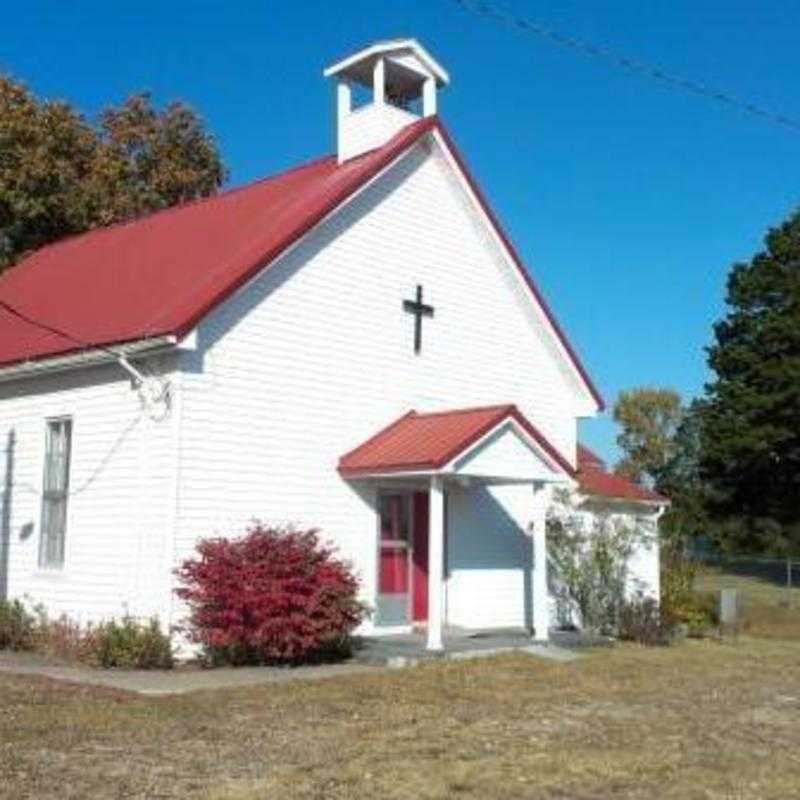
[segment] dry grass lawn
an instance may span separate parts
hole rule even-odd
[[[745,563],[739,573],[712,568],[705,568],[698,577],[696,588],[701,591],[714,592],[724,588],[736,589],[739,593],[742,615],[742,626],[744,631],[758,637],[783,639],[800,638],[800,585],[787,590],[785,583],[785,568],[778,563],[765,572],[762,565],[755,563],[749,571]]]
[[[734,642],[691,641],[674,648],[643,649],[633,645],[595,651],[581,661],[563,665],[522,656],[467,662],[447,662],[401,671],[175,697],[149,699],[28,679],[0,677],[0,796],[16,800],[60,798],[205,798],[209,800],[250,800],[272,798],[481,798],[682,798],[800,798],[800,641],[742,638]]]

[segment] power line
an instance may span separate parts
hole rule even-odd
[[[115,359],[141,389],[147,377],[162,380],[143,364],[139,370],[131,364],[125,353],[100,344],[94,344],[78,338],[64,330],[38,320],[23,312],[4,300],[0,299],[0,307],[13,316],[32,326],[65,339],[77,345],[83,350],[95,349],[105,353]]]
[[[94,345],[79,339],[69,333],[33,318],[0,298],[0,306],[11,315],[34,327],[68,340],[77,345],[83,349],[98,349],[112,356],[118,360],[122,354],[102,345]]]
[[[483,0],[450,0],[464,10],[546,40],[561,47],[575,51],[587,56],[608,62],[631,73],[641,75],[681,91],[710,99],[718,103],[773,122],[796,132],[800,131],[800,120],[767,109],[697,81],[672,74],[656,66],[603,46],[571,36],[503,10]]]
[[[142,402],[151,412],[155,408],[160,407],[169,411],[169,404],[170,382],[162,377],[156,374],[145,364],[140,362],[139,368],[135,367],[128,359],[125,353],[100,344],[93,344],[80,339],[65,331],[36,319],[18,309],[6,301],[0,298],[0,307],[8,313],[30,325],[52,334],[62,337],[77,345],[84,350],[95,349],[110,355],[130,376]],[[152,417],[155,421],[158,417]]]

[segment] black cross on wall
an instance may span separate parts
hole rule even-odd
[[[414,339],[414,350],[415,354],[419,354],[421,350],[422,324],[422,317],[434,317],[434,308],[423,303],[423,289],[421,285],[417,285],[416,292],[416,300],[403,300],[403,309],[407,312],[413,314],[415,318]]]

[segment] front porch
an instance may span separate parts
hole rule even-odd
[[[357,643],[354,659],[360,663],[375,666],[402,667],[440,658],[463,659],[486,657],[514,652],[522,652],[558,661],[570,661],[578,658],[580,649],[585,645],[577,634],[564,631],[551,631],[549,642],[545,643],[532,639],[529,631],[522,629],[469,630],[452,626],[443,626],[443,648],[439,650],[429,650],[426,633],[422,628],[403,634],[363,637]]]
[[[514,406],[509,405],[426,414],[409,413],[340,459],[339,474],[373,490],[377,522],[377,572],[375,584],[376,634],[384,634],[398,658],[404,649],[417,654],[423,634],[411,630],[423,628],[425,652],[467,652],[486,648],[489,637],[495,639],[494,647],[513,648],[531,645],[531,635],[541,644],[549,639],[549,600],[547,576],[546,516],[550,484],[568,482],[574,473],[572,467]],[[476,629],[512,626],[528,631],[480,636]],[[472,634],[452,635],[458,629],[472,629]]]

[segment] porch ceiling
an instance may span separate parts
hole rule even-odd
[[[340,458],[338,469],[343,477],[350,479],[438,474],[493,481],[551,481],[574,477],[575,473],[571,464],[513,404],[421,414],[413,410]]]

